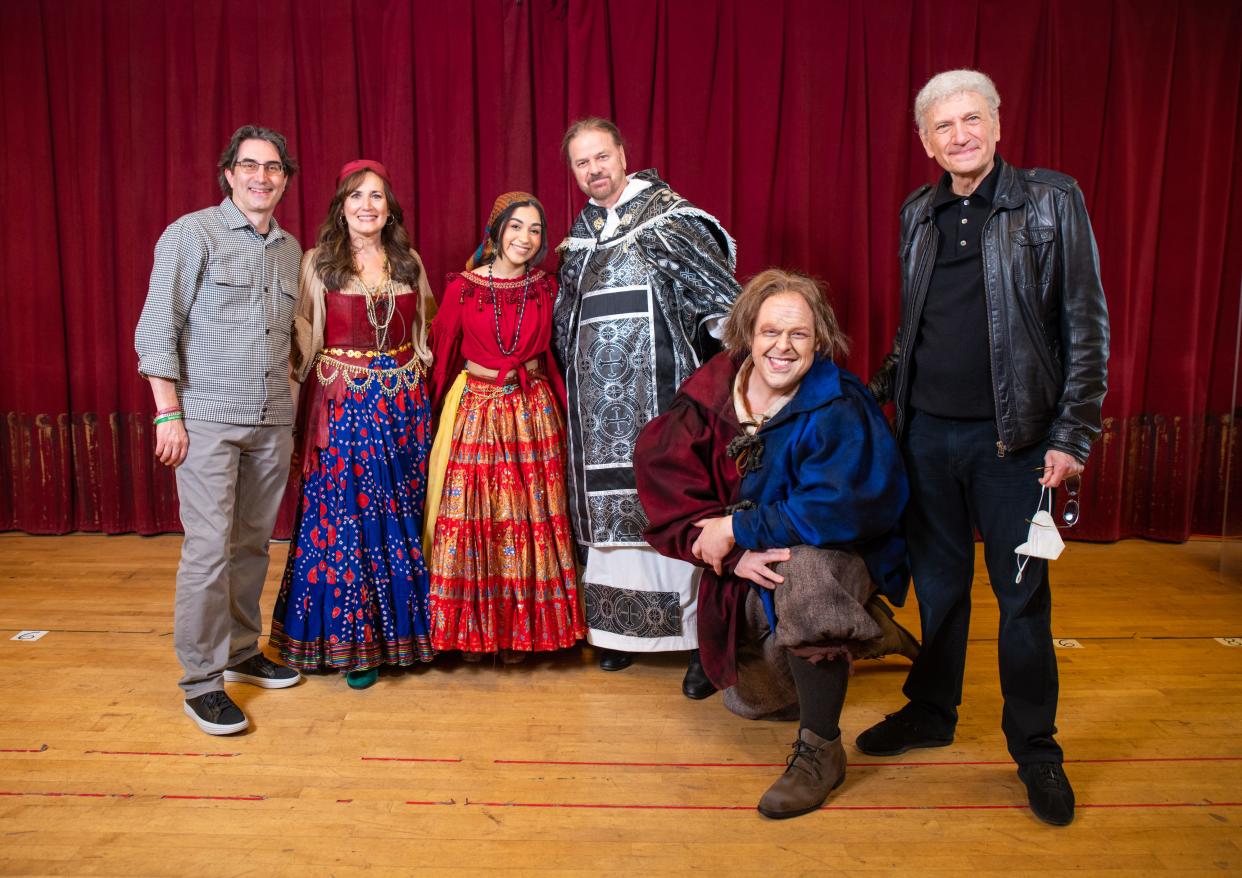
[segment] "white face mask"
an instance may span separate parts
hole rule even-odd
[[[1018,560],[1018,571],[1014,583],[1020,583],[1029,557],[1036,557],[1051,560],[1057,560],[1066,546],[1051,515],[1052,500],[1045,485],[1041,492],[1036,512],[1031,521],[1027,540],[1013,550],[1018,555],[1023,557]],[[1044,497],[1048,497],[1048,509],[1044,508]]]

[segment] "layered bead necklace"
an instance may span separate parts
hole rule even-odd
[[[375,334],[375,349],[382,352],[387,349],[389,327],[396,311],[396,295],[393,287],[387,255],[385,255],[381,277],[373,287],[368,286],[363,279],[362,266],[355,260],[355,282],[364,294],[367,316]]]
[[[503,341],[500,323],[502,310],[500,299],[495,289],[493,279],[494,273],[492,263],[488,263],[488,288],[492,298],[495,335],[500,355],[507,357],[512,356],[518,349],[520,340],[524,315],[530,283],[531,271],[527,270],[525,280],[519,300],[519,306],[516,324],[511,345],[507,349]]]

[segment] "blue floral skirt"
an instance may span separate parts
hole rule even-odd
[[[273,616],[271,641],[287,664],[295,668],[357,670],[388,664],[404,666],[431,660],[428,605],[429,577],[421,543],[428,454],[432,436],[430,406],[420,370],[402,370],[386,353],[370,361],[370,373],[337,374],[326,388],[307,382],[312,397],[305,404],[327,409],[309,412],[310,423],[327,424],[320,441],[310,444],[293,538]]]

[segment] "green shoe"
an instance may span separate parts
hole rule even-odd
[[[346,676],[348,687],[359,690],[368,688],[377,682],[378,676],[378,668],[368,668],[370,669],[352,670],[347,672]]]

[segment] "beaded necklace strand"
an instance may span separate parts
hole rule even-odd
[[[507,357],[512,355],[518,350],[531,276],[531,271],[527,271],[522,293],[519,302],[519,309],[511,346],[507,350],[502,339],[500,324],[501,308],[500,299],[495,290],[493,280],[493,265],[488,263],[488,288],[492,298],[495,336],[500,354]]]
[[[388,258],[385,254],[381,277],[373,287],[367,286],[362,277],[362,267],[355,261],[355,282],[364,294],[367,316],[375,334],[375,348],[382,351],[387,348],[389,326],[396,311],[396,297],[392,282]]]

